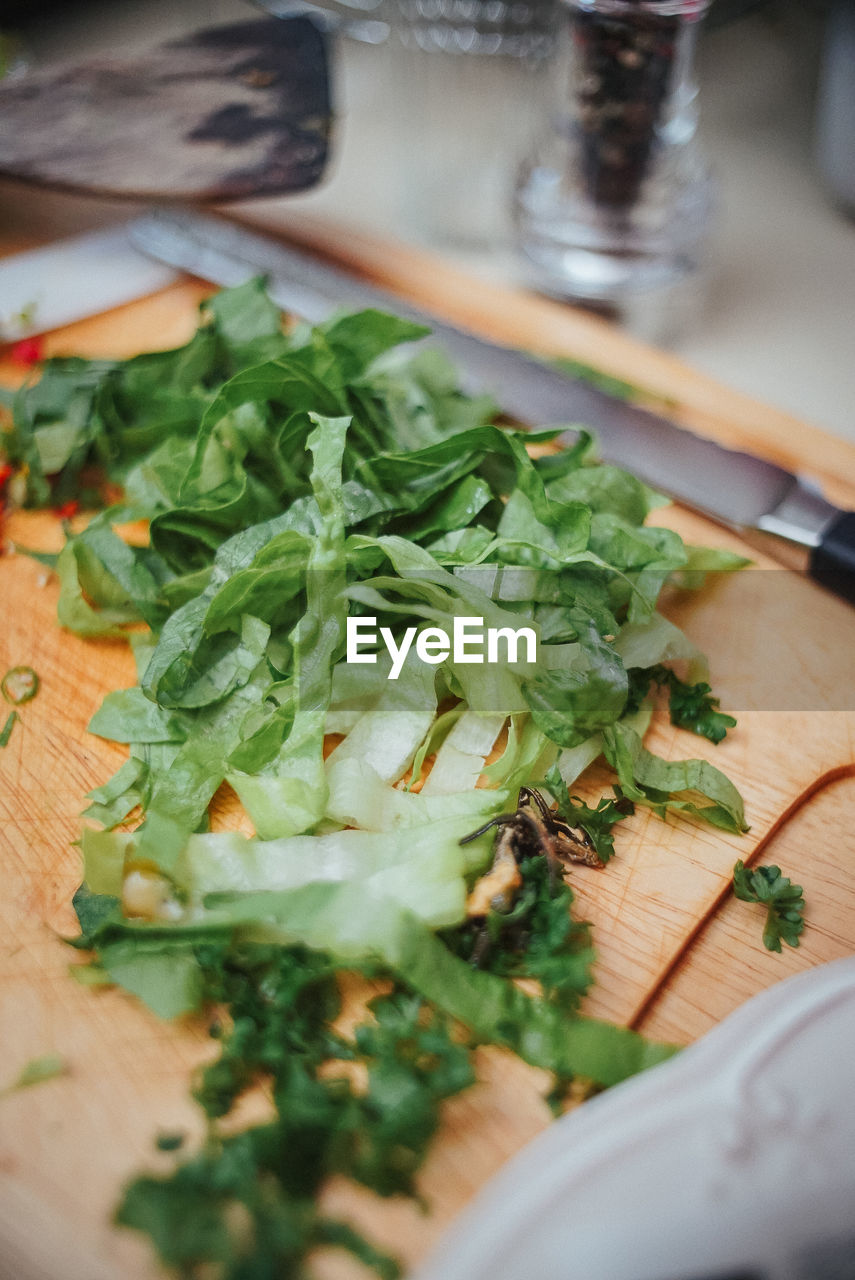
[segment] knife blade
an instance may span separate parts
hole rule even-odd
[[[379,308],[431,326],[431,343],[445,351],[460,369],[468,389],[488,392],[506,414],[532,426],[583,424],[595,430],[603,458],[632,472],[649,485],[728,526],[771,533],[809,549],[811,576],[855,604],[855,513],[839,510],[807,481],[770,462],[702,438],[655,413],[612,396],[586,380],[570,378],[535,358],[468,333],[303,251],[222,220],[183,210],[155,209],[127,225],[130,243],[150,256],[222,286],[238,285],[253,275],[266,275],[270,296],[286,310],[316,324],[343,308]],[[570,442],[577,433],[571,428],[561,439]]]

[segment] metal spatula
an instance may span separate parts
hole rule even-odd
[[[312,19],[302,14],[207,28],[124,59],[109,57],[32,72],[0,87],[0,174],[55,187],[123,197],[210,201],[302,191],[318,183],[326,166],[332,111],[325,35]]]

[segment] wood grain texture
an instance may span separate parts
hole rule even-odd
[[[788,972],[855,950],[855,882],[849,833],[855,823],[855,703],[836,682],[843,655],[855,653],[855,613],[817,588],[760,555],[756,588],[723,579],[704,596],[676,595],[671,609],[712,655],[716,683],[741,702],[739,728],[717,749],[657,719],[651,745],[669,757],[704,754],[725,770],[745,794],[750,834],[733,838],[678,818],[663,822],[642,811],[624,825],[617,859],[604,871],[573,869],[580,913],[593,922],[600,961],[588,1011],[635,1023],[651,1033],[687,1043],[752,994]],[[0,557],[0,668],[27,662],[42,676],[42,687],[0,755],[0,852],[4,889],[1,899],[0,1015],[4,1048],[1,1085],[34,1056],[56,1050],[68,1060],[68,1075],[0,1101],[0,1279],[148,1280],[158,1273],[145,1244],[108,1224],[123,1180],[141,1167],[167,1167],[152,1145],[158,1131],[200,1132],[199,1116],[187,1099],[188,1075],[214,1051],[201,1020],[165,1025],[119,992],[82,989],[67,974],[76,957],[60,939],[74,930],[69,901],[81,873],[75,840],[84,793],[112,773],[123,750],[86,734],[86,723],[107,690],[134,682],[132,661],[121,643],[83,641],[58,629],[55,620],[57,587],[40,565],[22,555]],[[548,1123],[544,1075],[495,1049],[478,1051],[480,1084],[446,1106],[443,1128],[419,1183],[433,1210],[428,1217],[401,1201],[384,1202],[339,1180],[327,1188],[327,1205],[352,1218],[411,1263],[422,1257],[447,1224],[501,1164]],[[186,339],[205,285],[186,281],[152,298],[49,336],[50,351],[121,355]],[[764,952],[757,910],[729,896],[729,876],[736,857],[776,861],[807,890],[809,924],[801,947],[780,957]],[[692,413],[702,400],[693,374],[653,358],[647,380],[634,343],[621,364],[622,338],[587,318],[579,323],[589,350],[558,328],[551,336],[557,350],[608,365],[613,372],[657,388]],[[466,297],[471,327],[507,339],[512,314],[514,342],[534,347],[545,331],[524,306],[456,278],[454,297]],[[781,414],[754,407],[750,437],[731,394],[723,392],[714,406],[724,434],[758,448],[781,427]],[[806,654],[795,648],[796,679],[772,679],[751,704],[741,672],[753,646],[755,669],[785,670],[807,619],[815,619]],[[56,517],[24,513],[8,521],[6,538],[45,548],[61,541]],[[740,539],[677,507],[660,516],[691,540],[742,547]],[[399,288],[429,302],[418,255],[402,263],[393,253],[383,269]],[[817,435],[805,428],[801,456],[795,428],[776,456],[806,466],[816,459]],[[847,447],[827,440],[828,456],[838,460],[838,492],[855,494],[855,466],[847,466]],[[318,1266],[326,1280],[355,1274],[331,1256]],[[770,649],[764,624],[771,611],[781,635],[779,651]],[[593,774],[585,786],[595,795],[607,775]],[[252,1097],[246,1113],[264,1109],[264,1098]],[[347,1003],[356,1009],[364,993],[354,987]],[[235,820],[226,804],[217,821]]]
[[[0,107],[5,125],[0,140],[0,173],[53,188],[138,199],[224,200],[307,190],[321,179],[327,160],[331,113],[326,41],[310,18],[295,16],[213,26],[124,59],[114,56],[31,71],[0,86]]]

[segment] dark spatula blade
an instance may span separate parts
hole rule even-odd
[[[0,173],[55,187],[122,197],[218,201],[307,190],[321,179],[327,160],[332,111],[325,37],[309,17],[264,19],[201,30],[129,58],[105,58],[32,72],[0,88]]]

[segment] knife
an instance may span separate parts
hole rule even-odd
[[[531,357],[464,332],[316,257],[228,222],[183,210],[155,209],[127,225],[130,243],[151,257],[222,286],[238,285],[254,274],[266,276],[271,297],[286,310],[316,324],[342,308],[379,308],[431,326],[431,343],[445,351],[460,368],[468,389],[488,392],[508,415],[524,423],[541,425],[584,423],[596,431],[602,456],[684,504],[731,527],[757,530],[778,536],[807,549],[812,578],[855,604],[855,513],[837,509],[808,481],[751,454],[734,451],[698,436],[655,413],[613,397],[587,381],[570,378]],[[572,429],[560,438],[568,444],[576,437]]]

